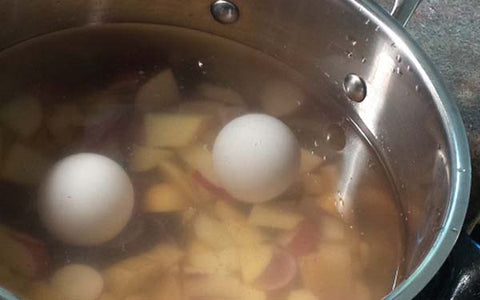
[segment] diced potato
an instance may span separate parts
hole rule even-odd
[[[304,191],[307,195],[322,195],[336,192],[336,187],[338,180],[338,173],[337,166],[332,164],[333,165],[325,165],[318,169],[313,173],[305,174],[302,178],[303,185]]]
[[[234,277],[226,275],[210,275],[206,276],[201,276],[193,278],[189,278],[185,279],[184,284],[184,293],[187,299],[194,299],[198,298],[209,299],[229,299],[233,296],[242,294],[243,288],[239,280]]]
[[[179,191],[187,196],[190,200],[195,201],[199,201],[197,192],[194,186],[191,181],[191,176],[188,176],[182,168],[176,163],[172,160],[168,159],[166,160],[162,160],[158,163],[158,167],[161,174],[170,182],[176,185]]]
[[[77,264],[70,264],[58,269],[52,276],[50,280],[50,286],[59,292],[64,300],[96,300],[102,293],[104,284],[103,279],[97,271],[89,266]]]
[[[322,158],[305,149],[301,149],[300,168],[300,173],[307,173],[314,170],[315,169],[321,165],[324,161]]]
[[[147,81],[139,90],[136,96],[135,102],[136,108],[139,111],[145,113],[157,110],[169,105],[180,102],[180,95],[176,81],[173,72],[169,69],[162,71]]]
[[[183,300],[181,286],[179,280],[175,276],[168,274],[161,278],[160,282],[154,287],[154,291],[148,299],[151,300]]]
[[[228,248],[232,246],[233,242],[228,232],[220,221],[214,219],[204,214],[199,214],[195,219],[193,224],[195,233],[197,237],[200,241],[213,248],[218,249],[223,249]]]
[[[247,217],[241,212],[235,208],[231,205],[219,199],[216,203],[214,210],[217,217],[221,220],[232,239],[236,245],[240,246],[244,246],[259,245],[265,240],[265,236],[256,228],[250,225],[247,221]]]
[[[340,213],[337,205],[338,205],[339,201],[339,197],[337,193],[329,192],[331,193],[325,193],[321,195],[314,196],[314,203],[324,211],[332,216],[340,217]]]
[[[211,100],[222,102],[233,105],[245,105],[244,101],[241,95],[237,92],[229,88],[220,87],[209,83],[201,83],[197,88],[198,93],[205,98]]]
[[[9,150],[4,160],[4,164],[1,168],[0,174],[2,179],[13,182],[23,184],[38,184],[45,174],[49,166],[49,162],[43,155],[28,147],[22,144],[16,143]]]
[[[303,289],[301,290],[294,290],[290,292],[288,297],[287,300],[319,300],[313,293],[307,290]]]
[[[198,144],[179,151],[179,154],[184,161],[193,169],[199,172],[205,178],[214,185],[219,186],[219,181],[213,167],[213,163],[212,154],[208,149]]]
[[[191,246],[188,254],[186,267],[191,273],[208,274],[228,274],[239,270],[239,258],[237,249],[233,247],[217,250],[212,250],[197,241],[194,241]]]
[[[147,252],[135,257],[131,257],[125,260],[119,262],[107,268],[103,273],[106,289],[118,298],[134,294],[145,289],[149,286],[153,285],[155,280],[166,272],[172,267],[177,264],[184,255],[182,251],[178,247],[167,244],[162,244]]]
[[[298,87],[289,81],[277,80],[273,81],[267,82],[261,95],[261,104],[264,111],[268,114],[277,117],[281,117],[289,115],[295,112],[304,104],[306,97],[303,91]]]
[[[260,276],[267,267],[272,259],[273,255],[273,247],[270,245],[264,244],[262,245],[254,245],[247,247],[243,247],[239,249],[240,257],[240,264],[243,281],[247,283],[251,283]]]
[[[214,210],[216,215],[221,221],[226,222],[239,222],[246,223],[247,221],[247,217],[239,210],[232,205],[225,202],[226,201],[219,200],[217,201],[216,201]]]
[[[244,286],[241,298],[239,299],[244,300],[266,300],[267,298],[267,296],[265,292],[246,286]]]
[[[224,222],[226,229],[232,238],[235,244],[239,246],[248,246],[261,244],[262,242],[266,240],[266,236],[259,229],[252,226],[248,223],[230,222]]]
[[[155,213],[162,212],[167,212],[180,211],[184,210],[189,207],[191,203],[188,198],[177,189],[173,184],[165,183],[160,183],[162,184],[157,184],[149,188],[146,194],[144,202],[144,210],[147,212],[151,212]]]
[[[288,210],[280,206],[265,204],[258,204],[253,207],[248,218],[248,222],[253,225],[285,230],[292,229],[298,225],[303,219],[303,216],[297,213]]]
[[[347,244],[343,243],[325,243],[319,247],[317,252],[300,258],[299,263],[300,272],[304,287],[321,299],[352,299],[355,295],[353,294],[352,263],[350,250]]]
[[[108,293],[102,293],[102,295],[100,295],[100,297],[96,300],[117,300],[112,294]]]
[[[322,242],[345,242],[348,237],[348,233],[346,228],[344,224],[341,219],[325,215],[319,218],[319,227],[320,231],[319,236]]]
[[[132,156],[130,160],[130,170],[136,172],[140,172],[147,171],[153,169],[158,166],[159,161],[172,158],[175,154],[171,151],[162,149],[138,146],[134,146],[134,151]]]
[[[7,127],[22,137],[25,138],[32,136],[40,127],[42,122],[42,108],[40,103],[37,99],[30,96],[15,99],[4,104],[0,109],[0,121]]]
[[[185,147],[193,143],[207,126],[210,117],[208,115],[194,114],[159,113],[155,114],[147,114],[144,119],[146,139],[146,145],[152,147]]]
[[[151,300],[151,297],[147,296],[149,295],[141,294],[133,294],[135,295],[130,295],[125,297],[125,298],[122,299],[124,300]]]

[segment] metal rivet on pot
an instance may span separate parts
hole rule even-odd
[[[364,100],[366,96],[367,90],[366,84],[365,83],[363,79],[359,76],[355,74],[351,73],[346,76],[344,80],[344,84],[343,86],[346,94],[349,99],[356,102],[360,102]]]
[[[228,1],[222,0],[216,0],[211,6],[211,12],[214,18],[219,22],[224,24],[228,24],[233,23],[237,21],[239,17],[239,11],[237,7],[234,3]]]

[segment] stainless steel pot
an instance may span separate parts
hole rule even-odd
[[[465,131],[458,111],[429,60],[401,26],[406,23],[420,0],[397,0],[391,17],[370,0],[303,0],[299,1],[277,0],[234,0],[236,7],[224,2],[211,7],[211,0],[146,0],[142,1],[120,0],[59,1],[33,0],[26,1],[7,0],[0,2],[0,50],[37,36],[69,28],[85,26],[99,26],[106,23],[142,23],[163,24],[191,28],[227,38],[257,49],[285,63],[309,78],[330,82],[336,100],[355,121],[372,143],[378,153],[382,157],[399,193],[403,211],[408,212],[406,240],[406,277],[389,295],[388,299],[409,299],[418,293],[430,280],[448,256],[459,234],[467,207],[470,187],[470,161]],[[343,172],[356,172],[358,165],[364,163],[361,150],[350,149],[350,169],[346,168]],[[353,184],[341,183],[347,193]]]

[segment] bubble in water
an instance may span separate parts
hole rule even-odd
[[[325,140],[327,144],[328,145],[333,149],[338,151],[342,150],[345,146],[346,142],[346,138],[345,133],[343,128],[337,124],[332,124],[327,127],[325,134]]]
[[[465,173],[466,171],[466,169],[464,168],[458,168],[457,171],[461,173]]]
[[[367,19],[364,24],[367,25],[369,25],[371,22],[371,20],[369,19]]]
[[[353,52],[349,51],[347,51],[345,52],[348,58],[353,58]]]
[[[316,147],[320,146],[319,145],[317,140],[314,140],[314,146]]]
[[[396,48],[396,44],[393,42],[392,44],[391,42],[391,47]]]
[[[410,65],[407,65],[407,71],[410,72],[412,71],[412,69]]]
[[[376,26],[375,30],[377,33],[380,29],[380,26]]]
[[[419,92],[420,88],[419,85],[416,85],[415,87],[415,91],[418,92]]]
[[[365,42],[368,43],[369,42],[369,38],[365,38]]]
[[[364,57],[362,57],[361,62],[362,64],[366,63],[367,59]]]
[[[402,58],[400,54],[399,53],[396,57],[397,62],[399,62],[399,64],[402,60]]]
[[[199,68],[203,68],[204,64],[202,63],[204,62],[198,61],[198,66]]]
[[[454,232],[458,232],[459,231],[458,228],[454,227],[453,226],[451,230]]]
[[[353,225],[350,225],[349,228],[352,229],[354,228]]]
[[[394,73],[398,75],[403,75],[403,73],[400,67],[395,67],[393,70]]]
[[[325,155],[321,158],[325,161],[326,161],[328,157]]]
[[[330,74],[326,72],[324,72],[324,75],[328,78],[330,78]]]
[[[362,230],[360,233],[361,236],[364,236],[365,234]]]

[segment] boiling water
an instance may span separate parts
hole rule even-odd
[[[33,39],[3,51],[0,56],[0,78],[1,118],[0,212],[1,222],[11,230],[22,232],[44,243],[49,263],[45,271],[24,275],[8,262],[0,261],[0,266],[8,270],[8,276],[0,276],[0,284],[19,294],[36,299],[42,298],[31,288],[37,283],[46,282],[55,270],[69,263],[80,263],[92,266],[102,274],[117,263],[130,257],[138,257],[159,243],[173,243],[188,254],[193,239],[190,221],[201,210],[215,218],[210,206],[220,197],[209,187],[201,191],[206,203],[180,212],[156,213],[145,211],[142,204],[149,187],[165,179],[155,170],[134,173],[131,168],[136,146],[143,143],[143,114],[161,111],[180,114],[185,110],[214,114],[211,106],[197,103],[207,101],[199,86],[206,83],[222,88],[224,95],[240,95],[243,102],[222,103],[222,116],[216,125],[195,137],[195,143],[210,150],[216,134],[223,124],[237,115],[250,112],[274,113],[293,130],[305,154],[314,155],[315,165],[301,176],[286,193],[275,200],[317,226],[314,233],[315,247],[295,257],[296,269],[288,285],[277,288],[265,288],[268,299],[287,299],[291,290],[307,290],[322,299],[379,299],[386,295],[402,280],[403,226],[391,184],[381,162],[367,142],[325,89],[328,83],[314,83],[281,63],[253,49],[208,34],[166,26],[128,25],[114,25],[93,28],[64,31]],[[37,189],[47,169],[62,157],[79,152],[96,152],[112,158],[126,169],[134,184],[136,205],[135,213],[128,225],[115,239],[97,247],[73,247],[58,241],[46,231],[39,220],[36,208]],[[172,70],[181,98],[180,103],[144,107],[137,105],[136,94],[149,79],[167,69]],[[261,101],[267,86],[281,87],[278,97],[296,95],[294,104],[278,99],[273,106]],[[188,298],[188,283],[193,274],[186,272],[187,258],[178,263],[175,273],[184,294]],[[260,227],[267,236],[266,243],[288,247],[278,242],[285,233],[284,229]],[[35,102],[38,107],[19,112],[5,107],[17,100]],[[157,285],[146,283],[142,288],[128,293],[145,295]],[[189,299],[224,299],[220,290],[219,295],[195,295]],[[247,217],[252,205],[232,203]],[[112,283],[105,279],[104,294],[115,294]],[[242,278],[236,269],[227,273],[233,278]],[[254,288],[262,291],[263,286],[249,283]]]

